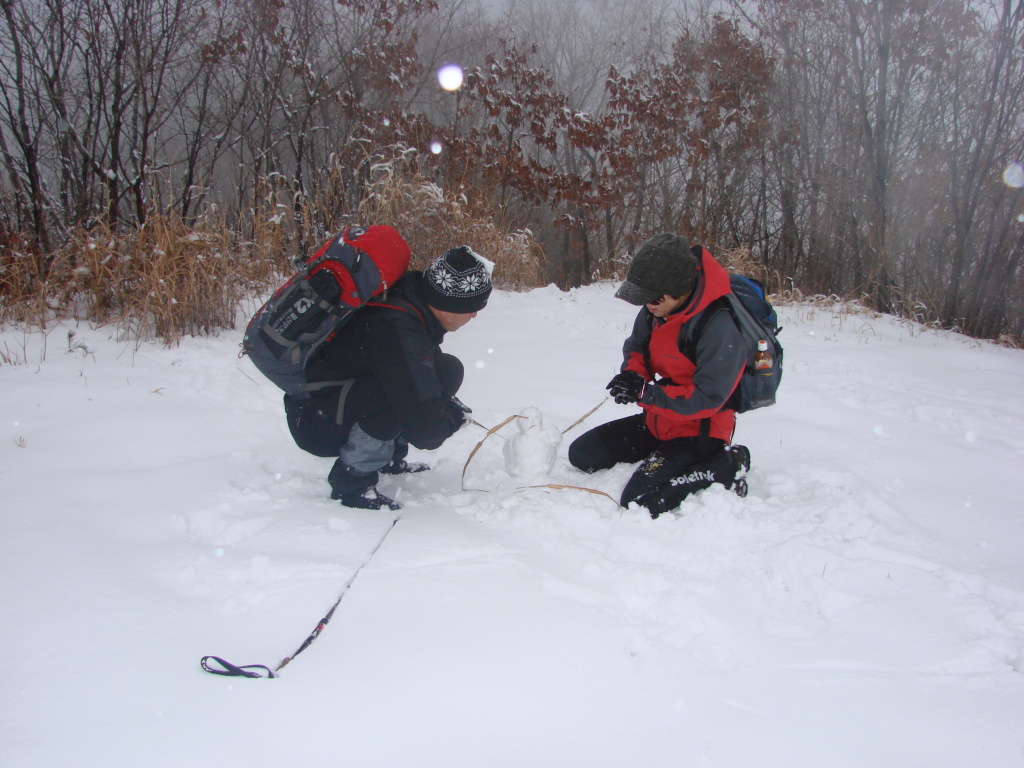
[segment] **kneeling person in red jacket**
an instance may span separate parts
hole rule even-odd
[[[469,409],[454,396],[463,382],[464,366],[455,356],[441,352],[440,345],[446,333],[458,330],[484,309],[491,291],[490,264],[464,245],[447,251],[422,272],[412,270],[394,284],[384,297],[365,306],[321,349],[305,368],[312,398],[300,401],[285,395],[285,406],[290,431],[299,448],[318,456],[337,458],[328,477],[332,497],[351,507],[399,509],[399,504],[376,490],[380,472],[395,474],[425,470],[427,465],[405,462],[410,444],[422,450],[435,450],[468,421]]]
[[[627,278],[615,296],[642,308],[623,347],[622,371],[606,386],[618,404],[638,403],[643,412],[592,429],[570,444],[568,458],[575,467],[590,473],[623,462],[643,462],[627,483],[619,502],[624,507],[633,501],[647,508],[653,517],[677,507],[690,494],[718,482],[744,496],[747,488],[742,477],[750,467],[747,447],[730,445],[735,427],[735,412],[726,406],[747,365],[741,334],[723,298],[730,292],[729,275],[704,247],[691,247],[684,237],[665,232],[642,243],[627,271]]]

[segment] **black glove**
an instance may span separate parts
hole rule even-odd
[[[640,397],[645,384],[645,379],[634,371],[626,371],[615,375],[606,387],[616,403],[621,404],[636,403]]]
[[[442,405],[443,412],[446,419],[450,424],[454,432],[459,430],[463,426],[471,420],[468,415],[473,410],[467,406],[454,396],[450,396]]]

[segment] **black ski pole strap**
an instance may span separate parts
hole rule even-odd
[[[292,655],[284,658],[273,671],[265,665],[252,665],[236,666],[217,656],[204,656],[201,660],[201,667],[211,674],[252,678],[278,678],[276,672],[280,672],[295,657],[305,650],[320,634],[330,621],[343,598],[359,574],[380,548],[401,517],[400,513],[395,515],[389,526],[365,559],[356,569],[344,586],[334,604],[301,645]],[[219,669],[211,665],[211,661],[221,666]]]
[[[250,678],[276,678],[274,672],[267,666],[258,664],[239,666],[234,665],[219,657],[213,656],[204,656],[201,660],[201,665],[204,670],[212,674],[227,676],[236,676]],[[210,662],[215,662],[220,665],[219,669],[212,666]]]
[[[336,601],[324,617],[320,620],[315,628],[292,655],[284,658],[276,668],[276,672],[282,669],[316,640],[330,621],[339,605],[359,574],[381,547],[389,534],[394,528],[401,517],[399,512],[394,518],[389,526],[362,564],[358,567],[344,586]]]

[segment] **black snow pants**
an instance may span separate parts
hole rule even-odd
[[[402,437],[402,422],[384,394],[378,381],[372,375],[346,381],[337,387],[331,387],[315,393],[311,399],[302,402],[286,395],[284,399],[288,425],[294,440],[301,449],[320,457],[341,457],[346,465],[360,473],[373,472],[391,461],[403,459],[409,447]],[[445,394],[455,395],[463,383],[464,367],[460,360],[452,355],[441,353],[435,369]]]
[[[635,502],[647,508],[653,517],[677,507],[690,494],[718,483],[730,489],[736,478],[738,466],[725,441],[716,438],[695,436],[662,441],[650,433],[645,424],[645,417],[642,413],[603,424],[587,432],[575,440],[568,449],[568,459],[573,466],[588,473],[610,468],[616,464],[642,462],[625,486],[620,499],[621,507]]]

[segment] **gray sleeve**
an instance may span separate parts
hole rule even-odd
[[[652,324],[653,316],[645,309],[641,309],[635,320],[631,334],[624,343],[622,349],[623,361],[619,371],[633,370],[647,378],[650,377],[646,360],[652,332]]]

